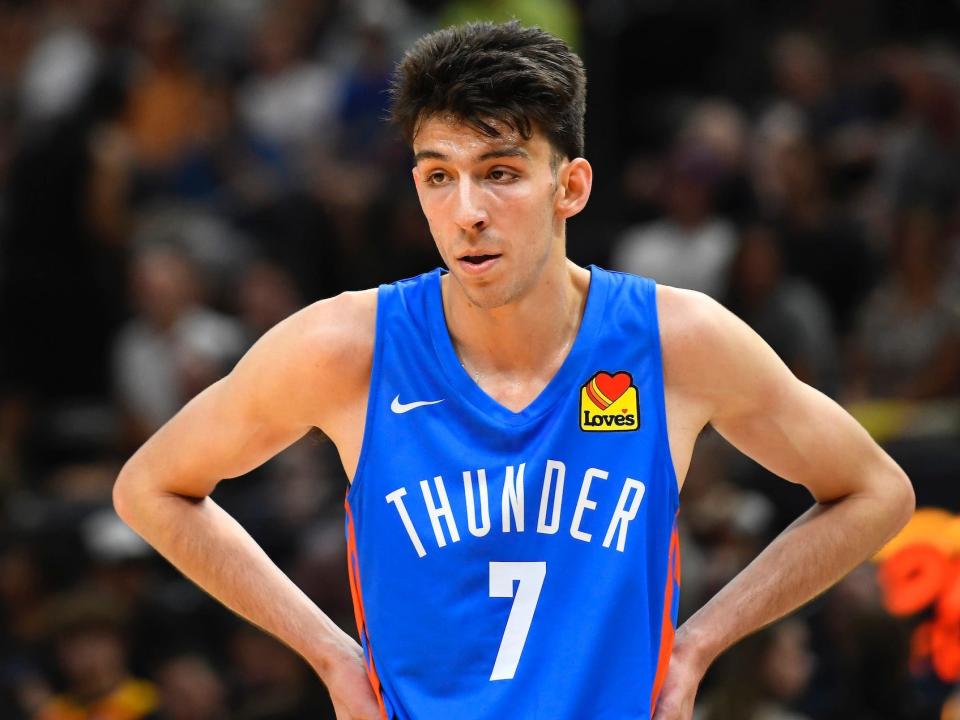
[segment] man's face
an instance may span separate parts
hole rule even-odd
[[[421,205],[444,263],[468,299],[481,308],[496,308],[521,297],[534,285],[552,253],[565,253],[559,239],[564,219],[557,214],[557,170],[551,166],[551,146],[539,129],[527,141],[517,132],[492,122],[501,134],[493,139],[454,118],[435,116],[423,122],[413,142],[416,161],[413,173]]]

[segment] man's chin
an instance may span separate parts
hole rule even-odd
[[[514,295],[502,281],[490,281],[478,282],[476,277],[471,276],[461,277],[459,273],[451,273],[456,281],[458,291],[462,293],[472,307],[484,310],[491,310],[501,307],[510,303]]]

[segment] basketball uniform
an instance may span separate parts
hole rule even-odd
[[[679,595],[678,487],[668,445],[654,281],[592,266],[584,316],[572,347],[556,375],[529,406],[515,413],[489,397],[461,366],[448,333],[441,298],[441,269],[379,288],[373,366],[362,447],[355,477],[345,499],[350,586],[368,671],[384,718],[391,720],[643,720],[651,717],[672,647]]]

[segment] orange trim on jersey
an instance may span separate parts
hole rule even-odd
[[[673,589],[675,583],[679,586],[680,578],[679,534],[675,523],[671,537],[669,555],[668,569],[666,582],[660,648],[657,669],[655,676],[651,700],[651,717],[653,716],[662,686],[665,679],[673,646],[675,631],[672,618]]]
[[[379,709],[383,720],[388,720],[381,690],[381,686],[374,662],[372,647],[367,629],[363,604],[359,570],[359,563],[356,545],[353,516],[348,500],[346,498],[344,503],[347,515],[348,536],[347,545],[348,577],[358,631],[361,641],[365,641],[368,659],[367,666],[367,674],[378,703]]]

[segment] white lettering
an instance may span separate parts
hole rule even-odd
[[[472,473],[468,471],[463,471],[463,477],[466,503],[468,514],[468,525],[470,533],[478,538],[484,536],[490,531],[489,505],[485,469],[478,469],[477,476],[479,489],[481,512],[481,525],[478,529],[476,522],[476,511],[472,481]]]
[[[406,489],[402,487],[386,495],[386,501],[395,506],[400,516],[400,518],[414,546],[419,557],[424,557],[426,552],[422,543],[414,527],[410,517],[402,499],[407,493]]]
[[[537,532],[547,534],[554,534],[559,530],[559,525],[565,474],[565,464],[555,460],[547,460],[542,491]],[[546,521],[547,507],[554,476],[556,477],[556,489],[552,511],[552,518],[549,525]]]
[[[523,478],[525,463],[521,463],[515,475],[514,466],[510,465],[506,467],[505,477],[502,498],[502,525],[504,533],[511,532],[510,521],[510,509],[512,508],[517,531],[524,532],[524,493]]]
[[[453,516],[449,501],[444,486],[442,476],[436,476],[434,479],[440,504],[439,509],[435,504],[431,492],[428,481],[424,480],[420,481],[421,488],[428,513],[436,538],[439,547],[445,547],[446,541],[439,520],[442,516],[446,521],[447,527],[453,542],[458,542],[460,538]]]
[[[590,542],[592,538],[591,534],[580,530],[580,524],[585,510],[595,510],[597,506],[596,501],[588,499],[588,495],[591,483],[593,478],[608,479],[608,472],[597,468],[589,468],[584,475],[583,480],[570,531],[571,535],[576,539],[586,542]]]
[[[645,485],[640,481],[630,478],[626,478],[621,494],[603,543],[603,547],[609,548],[616,528],[619,526],[619,530],[617,542],[617,550],[622,553],[625,547],[627,526],[636,516],[645,491]],[[635,490],[629,509],[625,510],[628,496],[631,490]]]

